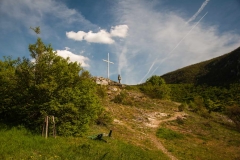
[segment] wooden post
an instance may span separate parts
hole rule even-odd
[[[110,130],[109,135],[110,138],[112,134],[112,130]]]
[[[53,137],[56,138],[56,134],[55,121],[54,116],[52,116],[53,126]]]
[[[42,129],[42,137],[44,137],[45,126],[46,122],[46,118],[44,118],[44,121]]]
[[[46,123],[45,127],[46,125],[45,129],[46,133],[45,131],[45,137],[47,140],[48,134],[48,116],[47,115],[45,119]]]

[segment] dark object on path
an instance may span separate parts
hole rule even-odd
[[[98,134],[96,138],[94,139],[97,140],[101,140],[107,143],[107,141],[103,139],[103,134]]]
[[[101,140],[107,143],[107,141],[102,138],[105,136],[111,137],[112,133],[112,131],[111,129],[108,135],[106,134],[101,133],[101,134],[90,136],[88,137],[94,140]]]
[[[108,136],[111,137],[112,131],[111,129]]]

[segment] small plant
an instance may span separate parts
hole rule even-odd
[[[114,99],[113,98],[113,102],[118,103],[123,103],[124,100],[127,96],[126,92],[122,91],[121,90],[120,94],[116,95]]]
[[[101,125],[107,126],[109,123],[110,125],[113,120],[113,118],[109,112],[105,111],[103,111],[99,116],[97,120],[96,119],[96,124]]]
[[[106,87],[104,86],[97,86],[97,93],[98,97],[102,98],[103,100],[105,98],[107,94],[106,93]]]
[[[240,131],[240,106],[236,105],[231,106],[227,107],[225,113],[226,111],[227,116],[235,123],[237,129]]]
[[[180,112],[184,111],[184,110],[187,106],[187,104],[186,103],[182,103],[182,104],[178,106],[178,111]]]
[[[178,116],[176,120],[177,123],[181,125],[185,123],[184,122],[183,118]]]
[[[116,96],[115,97],[113,100],[113,102],[125,105],[128,105],[133,106],[134,104],[133,100],[129,97],[126,91],[121,91],[120,94],[119,94]]]

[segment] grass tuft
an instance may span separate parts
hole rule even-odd
[[[157,137],[168,140],[179,139],[183,139],[184,137],[183,135],[167,128],[159,128],[157,131]]]

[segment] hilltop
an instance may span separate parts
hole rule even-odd
[[[216,85],[228,85],[232,83],[239,83],[240,81],[240,47],[231,52],[215,58],[202,62],[185,67],[172,72],[166,73],[160,77],[164,78],[167,83],[172,84],[180,84],[189,83],[196,84],[201,85],[199,84]]]

